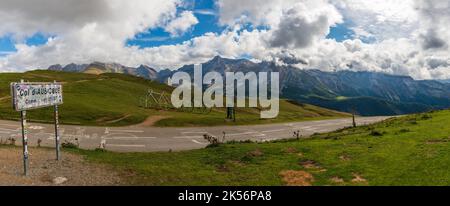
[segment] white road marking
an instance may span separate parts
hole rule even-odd
[[[19,125],[5,124],[4,124],[0,124],[0,125],[5,126],[14,127],[21,126]]]
[[[82,139],[89,139],[89,136],[83,135],[74,135],[68,134],[64,134],[60,136],[62,137],[61,138],[69,139],[73,138],[77,138],[81,140]],[[55,140],[54,133],[46,133],[51,136],[50,137],[46,139],[49,140]]]
[[[1,131],[0,132],[0,133],[5,134],[11,134],[11,132]]]
[[[118,132],[133,133],[144,133],[144,131],[140,130],[109,130],[109,132]]]
[[[256,134],[259,132],[246,132],[244,133],[238,133],[230,134],[226,134],[226,136],[236,136],[245,135]]]
[[[39,130],[46,129],[44,127],[40,126],[30,126],[29,129],[35,130]]]
[[[315,129],[311,126],[305,126],[307,127],[303,127],[297,128],[300,130],[313,130]]]
[[[11,131],[19,131],[16,129],[12,129],[0,128],[0,130]]]
[[[207,145],[207,143],[203,143],[196,140],[193,140],[191,141],[197,144],[203,145]]]
[[[130,145],[114,144],[107,144],[106,147],[132,147],[143,148],[147,146],[144,145]]]

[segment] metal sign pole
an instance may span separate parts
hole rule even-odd
[[[23,152],[23,157],[24,171],[24,175],[27,176],[28,176],[28,134],[26,116],[26,111],[21,111],[21,118],[22,134]]]
[[[26,177],[28,174],[29,159],[28,144],[28,135],[26,115],[27,111],[28,110],[54,106],[55,126],[56,159],[61,160],[60,149],[59,118],[58,111],[58,105],[63,103],[62,90],[62,85],[54,81],[54,83],[37,83],[39,82],[29,83],[31,82],[25,83],[22,79],[19,83],[10,83],[13,108],[17,111],[21,111],[21,119],[23,150],[23,155],[24,173]]]
[[[57,161],[60,161],[61,158],[60,153],[60,143],[59,126],[59,119],[58,106],[56,103],[54,106],[54,110],[55,128],[55,134],[56,152],[56,157]],[[57,83],[56,80],[54,81],[55,85]]]
[[[59,128],[58,105],[55,105],[54,108],[55,127],[55,134],[56,152],[56,158],[59,162],[61,158],[60,153],[60,141]]]

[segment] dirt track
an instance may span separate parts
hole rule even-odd
[[[46,149],[30,148],[30,158],[29,177],[23,177],[22,151],[20,147],[0,147],[0,186],[50,186],[54,185],[71,186],[96,186],[119,185],[123,182],[118,173],[110,169],[105,166],[88,163],[80,156],[63,152],[62,154],[63,160],[60,162],[55,161],[55,151],[50,149]],[[59,177],[67,178],[67,181],[61,184],[55,184],[53,180]]]

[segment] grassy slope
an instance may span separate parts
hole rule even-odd
[[[286,122],[305,121],[325,119],[330,119],[338,117],[348,117],[348,114],[338,112],[306,104],[297,104],[284,100],[280,100],[280,111],[279,116],[275,119],[260,119],[260,112],[258,109],[248,108],[238,108],[236,114],[237,117],[236,122],[231,122],[225,123],[224,121],[225,109],[214,109],[213,112],[206,114],[195,114],[195,116],[191,113],[179,113],[167,119],[164,119],[156,123],[157,126],[177,126],[181,125],[184,126],[207,125],[221,125],[225,124],[232,125],[265,124]]]
[[[224,122],[225,110],[217,109],[208,114],[198,114],[187,112],[147,110],[139,107],[139,98],[144,95],[148,88],[158,91],[165,91],[170,93],[171,88],[165,85],[130,76],[118,74],[105,74],[99,75],[45,71],[35,71],[22,74],[11,73],[0,73],[0,119],[19,119],[19,113],[12,110],[9,87],[9,82],[16,82],[22,79],[29,81],[46,82],[56,80],[64,83],[64,104],[60,107],[61,122],[65,124],[90,125],[121,126],[135,124],[142,122],[149,116],[156,115],[168,117],[165,119],[157,122],[155,126],[185,126],[238,124],[257,124],[279,122],[298,121],[342,117],[347,116],[345,114],[309,105],[296,105],[283,100],[281,104],[281,114],[277,119],[269,120],[259,120],[259,110],[253,109],[240,109],[237,113],[237,122]],[[53,113],[49,108],[29,111],[29,119],[36,121],[51,122]]]
[[[23,74],[0,74],[0,96],[4,97],[9,95],[9,83],[21,79],[28,81],[51,81],[56,80],[64,83],[63,89],[65,94],[64,99],[64,103],[61,107],[61,123],[70,124],[97,125],[126,125],[141,122],[147,118],[149,112],[138,107],[139,97],[145,92],[147,87],[156,88],[160,90],[167,90],[168,88],[162,85],[129,76],[111,74],[99,75],[101,76],[74,73],[70,73],[43,71],[37,71]],[[0,119],[15,119],[19,118],[19,114],[11,109],[11,102],[10,98],[6,98],[0,101]],[[52,121],[52,109],[45,109],[33,110],[28,112],[30,120],[41,120],[49,122]],[[118,122],[108,123],[124,117],[127,117]]]
[[[253,143],[227,144],[217,147],[184,152],[166,153],[130,153],[122,154],[109,152],[77,151],[87,157],[91,161],[111,164],[120,170],[133,171],[138,174],[131,179],[133,184],[150,185],[281,185],[285,184],[280,176],[280,172],[286,170],[300,170],[310,172],[315,178],[314,185],[450,185],[450,179],[450,126],[450,111],[442,111],[433,113],[414,115],[386,121],[375,125],[348,129],[326,134],[317,135],[311,139],[274,142],[270,143]],[[307,160],[313,160],[322,169],[311,169],[305,168],[299,163]],[[358,174],[368,181],[361,183],[352,182],[353,174]],[[335,183],[329,179],[340,176],[346,183]],[[261,151],[259,156],[252,155],[255,151]]]

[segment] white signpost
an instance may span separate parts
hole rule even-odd
[[[59,128],[58,109],[58,105],[63,104],[63,94],[62,85],[56,82],[52,83],[36,83],[24,82],[22,79],[20,83],[11,83],[11,92],[13,108],[17,111],[21,112],[21,118],[23,150],[24,173],[27,177],[28,173],[28,134],[26,116],[26,111],[29,110],[54,106],[55,130],[56,158],[59,162],[60,158],[60,139],[58,130]]]

